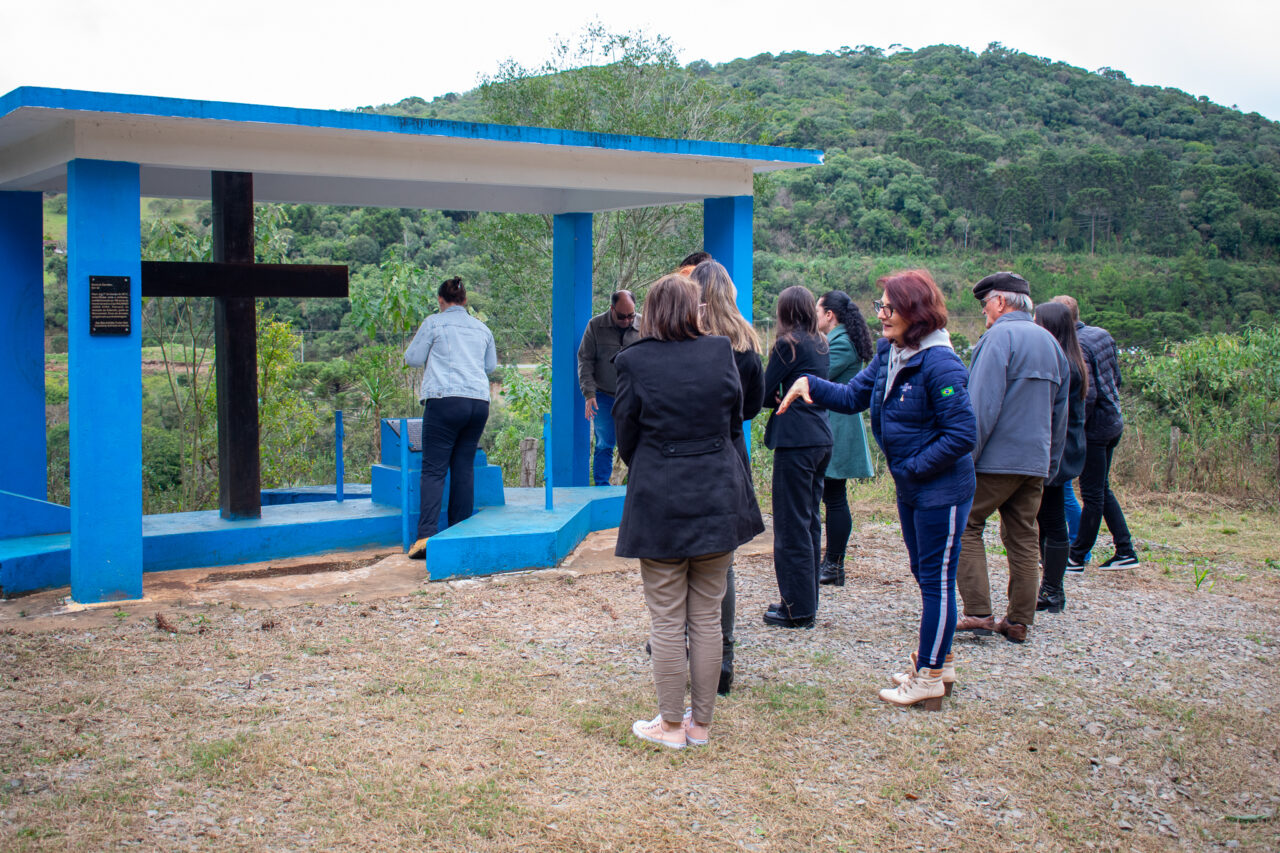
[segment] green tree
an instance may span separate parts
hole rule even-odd
[[[640,32],[617,33],[597,24],[588,27],[573,40],[563,39],[555,44],[551,59],[533,68],[508,60],[478,88],[485,118],[494,122],[597,132],[741,142],[750,136],[757,120],[744,93],[718,85],[682,67],[669,39]],[[542,344],[550,335],[551,217],[508,216],[484,214],[465,224],[464,235],[483,249],[495,335],[504,347]],[[608,293],[621,288],[637,289],[670,269],[689,251],[701,244],[701,208],[693,204],[602,213],[594,216],[594,275],[599,308]],[[516,318],[513,310],[535,310],[537,304],[547,309],[534,317]]]
[[[313,459],[303,450],[322,424],[306,393],[294,383],[299,364],[297,356],[301,340],[288,323],[279,321],[272,317],[259,317],[257,327],[258,406],[260,459],[262,486],[270,488],[297,485],[313,468]]]

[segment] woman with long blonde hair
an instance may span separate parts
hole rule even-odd
[[[705,334],[725,336],[729,339],[743,392],[743,404],[740,416],[743,423],[757,416],[763,405],[764,389],[760,342],[755,330],[742,315],[736,305],[737,291],[725,267],[714,260],[707,260],[697,264],[690,277],[700,288],[699,326]],[[726,589],[721,608],[723,654],[718,692],[721,696],[730,693],[734,677],[734,632],[736,616],[736,600],[734,567],[732,561],[727,574]],[[734,444],[751,483],[751,472],[745,437],[748,431],[745,427]]]

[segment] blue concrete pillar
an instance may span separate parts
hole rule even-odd
[[[584,415],[585,401],[580,390],[577,371],[577,351],[587,324],[592,316],[592,286],[593,270],[592,213],[556,214],[553,224],[552,413],[554,482],[558,486],[588,486],[590,442],[589,424]]]
[[[738,196],[704,199],[704,249],[726,268],[737,290],[737,306],[748,322],[753,322],[753,196]],[[744,426],[748,456],[751,450],[751,425],[748,421]]]
[[[38,192],[0,192],[0,398],[5,406],[4,448],[0,455],[0,490],[39,500],[47,499],[47,468],[44,365],[42,195]],[[0,523],[0,537],[6,532]]]
[[[87,603],[142,597],[141,356],[140,194],[139,167],[131,163],[78,159],[68,163],[69,216],[68,340],[71,490],[71,587],[73,600]],[[90,280],[91,276],[129,276],[129,333],[122,335],[90,335]]]
[[[737,196],[704,199],[704,249],[726,268],[737,289],[739,310],[750,323],[753,319],[753,239],[752,232],[753,196]]]

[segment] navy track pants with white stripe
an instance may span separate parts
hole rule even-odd
[[[950,652],[957,619],[956,594],[956,576],[961,537],[972,505],[971,500],[956,505],[925,508],[916,507],[897,502],[904,541],[908,551],[911,570],[921,590],[923,606],[919,632],[918,666],[937,669],[942,667],[946,655]]]

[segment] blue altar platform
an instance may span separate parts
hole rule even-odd
[[[401,552],[401,508],[368,500],[367,492],[364,499],[318,500],[263,505],[261,518],[233,521],[222,519],[216,510],[143,516],[143,572],[255,562],[303,555],[381,547]],[[619,526],[626,487],[555,487],[553,511],[546,510],[544,488],[503,488],[501,505],[478,505],[475,515],[429,539],[426,566],[431,581],[556,565],[590,532]],[[70,584],[70,533],[0,538],[0,593],[11,595]],[[359,484],[349,484],[345,490],[359,490]]]

